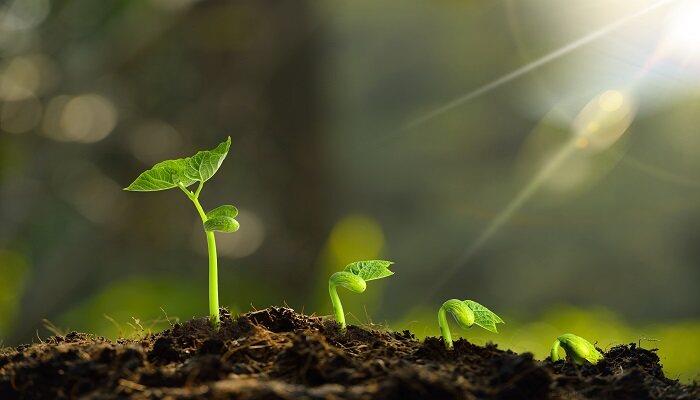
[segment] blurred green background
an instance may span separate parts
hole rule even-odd
[[[700,27],[700,8],[695,1],[672,1],[660,7],[648,0],[531,0],[380,2],[371,1],[9,0],[0,4],[0,340],[4,346],[33,341],[57,331],[76,329],[116,338],[161,329],[171,320],[207,314],[206,245],[198,217],[182,193],[176,191],[142,194],[121,191],[137,174],[161,159],[183,157],[233,136],[232,152],[202,196],[205,206],[231,202],[239,207],[241,228],[235,235],[219,235],[221,303],[238,312],[284,303],[307,313],[330,314],[326,288],[328,275],[353,260],[382,257],[396,261],[394,278],[372,284],[363,296],[342,293],[350,323],[382,323],[393,329],[409,328],[420,336],[437,334],[436,310],[449,297],[476,299],[508,320],[498,336],[476,330],[459,333],[480,343],[490,341],[544,358],[555,336],[570,330],[603,346],[632,342],[658,349],[669,376],[687,381],[700,375]]]

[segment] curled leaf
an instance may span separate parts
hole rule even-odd
[[[358,276],[348,272],[344,271],[334,273],[330,278],[329,281],[332,285],[339,286],[343,287],[353,292],[358,293],[363,293],[366,288],[366,284],[365,280]]]
[[[451,299],[443,303],[442,308],[445,312],[449,312],[453,316],[455,320],[462,329],[468,329],[474,324],[475,320],[475,315],[473,311],[463,302],[457,299]]]
[[[557,340],[552,347],[551,356],[553,361],[556,361],[561,358],[558,353],[559,346],[564,349],[568,357],[575,363],[580,365],[585,363],[596,364],[605,357],[595,348],[595,346],[585,339],[576,335],[569,333],[558,336]]]

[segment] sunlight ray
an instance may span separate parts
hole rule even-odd
[[[388,136],[392,136],[416,127],[445,113],[469,101],[489,92],[573,51],[580,47],[588,44],[616,30],[622,26],[633,20],[657,9],[679,0],[660,0],[642,9],[617,20],[553,51],[527,64],[473,90],[454,99],[420,116],[409,121],[400,128]]]

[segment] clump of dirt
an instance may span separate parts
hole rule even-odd
[[[421,343],[408,331],[394,332],[350,326],[344,334],[333,321],[299,314],[288,308],[272,307],[233,318],[223,311],[221,329],[213,331],[206,318],[194,319],[143,339],[113,341],[78,333],[53,337],[42,343],[21,346],[0,353],[0,399],[52,399],[73,398],[96,399],[286,399],[374,399],[383,400],[440,399],[616,399],[700,399],[700,386],[681,384],[664,376],[658,357],[653,350],[640,349],[634,345],[614,347],[605,354],[605,359],[596,366],[576,366],[563,362],[536,361],[530,353],[519,354],[498,349],[495,345],[477,346],[465,340],[457,340],[453,351],[446,350],[440,338],[428,338]]]

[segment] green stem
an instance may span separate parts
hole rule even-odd
[[[438,312],[438,321],[441,333],[445,343],[447,349],[453,349],[453,343],[446,316],[446,311],[444,307],[441,307]]]
[[[219,307],[218,286],[218,276],[217,255],[215,237],[214,232],[209,232],[205,231],[208,249],[209,271],[209,280],[208,284],[209,290],[209,309],[210,321],[215,328],[218,328],[220,321]],[[205,212],[198,199],[198,197],[203,187],[201,182],[195,193],[192,193],[181,184],[179,186],[193,203],[203,223],[208,219]]]
[[[559,350],[561,346],[561,342],[557,339],[553,344],[550,351],[550,357],[552,361],[553,362],[561,360],[562,358],[560,354]]]
[[[329,283],[329,293],[332,303],[335,318],[337,322],[341,325],[341,329],[344,330],[346,329],[346,323],[344,313],[344,311],[337,292],[337,285],[331,280]]]

